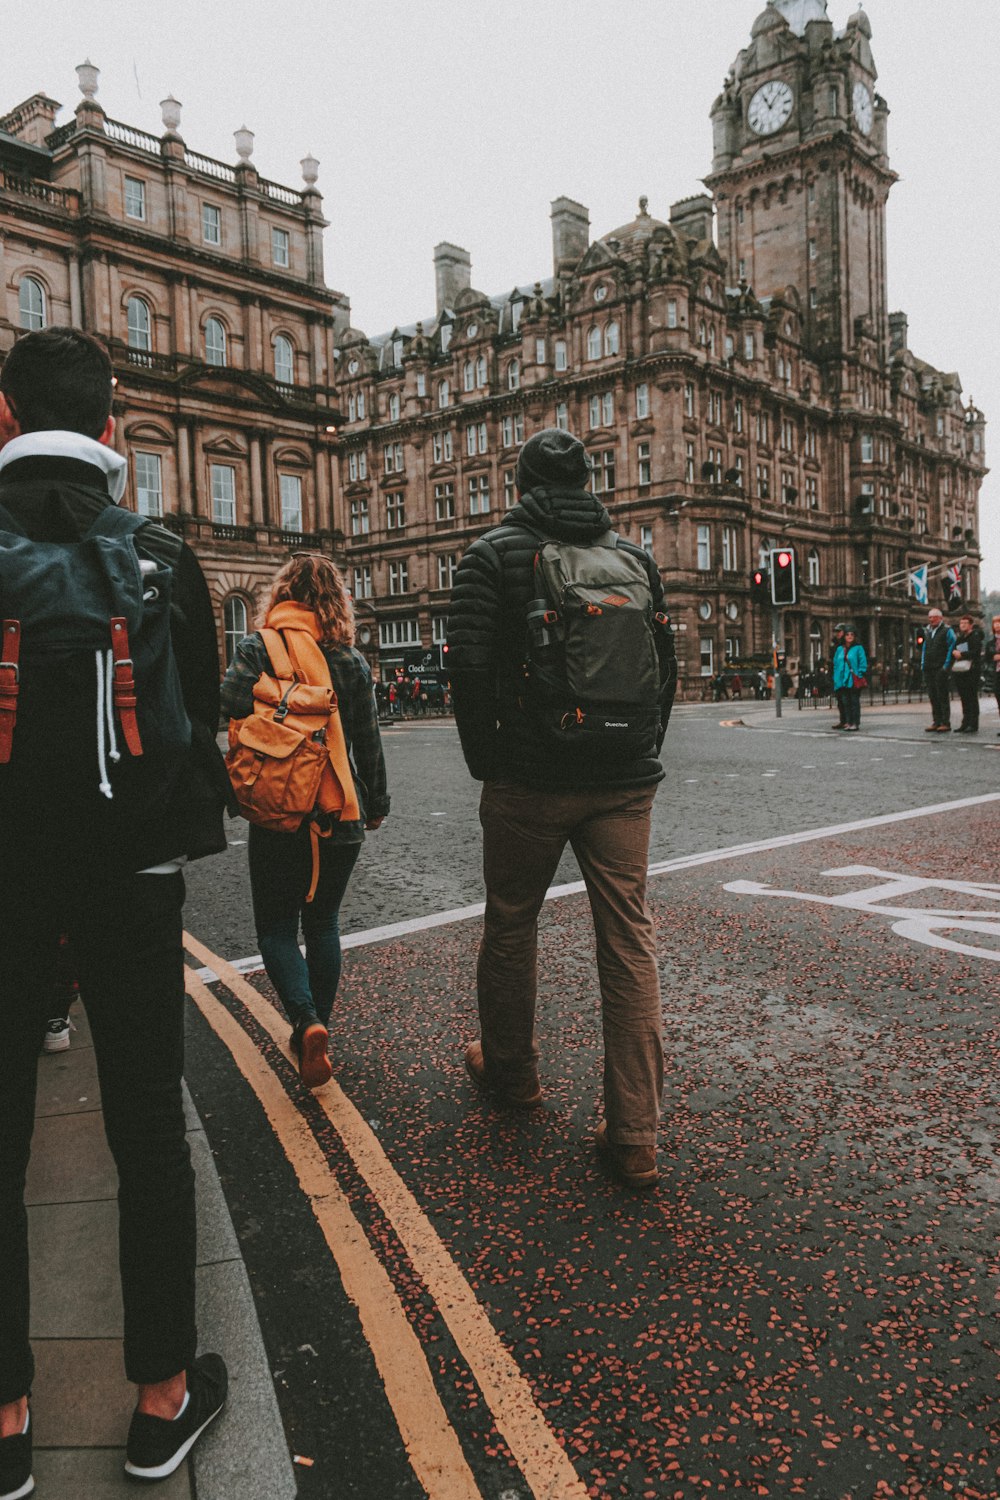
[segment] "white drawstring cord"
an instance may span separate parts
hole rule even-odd
[[[97,752],[99,768],[99,791],[109,799],[113,798],[113,792],[110,784],[105,756],[105,724],[106,712],[105,689],[105,669],[104,654],[99,648],[95,653],[97,685]]]
[[[109,649],[107,654],[106,675],[106,707],[109,743],[109,757],[111,761],[117,763],[121,758],[117,745],[113,696],[113,684],[114,662],[113,652]]]

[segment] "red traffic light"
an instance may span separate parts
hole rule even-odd
[[[778,553],[778,566],[783,569],[788,568],[791,564],[791,556],[786,550]]]
[[[756,570],[753,575],[753,582],[758,586],[763,583],[765,576],[761,570]]]

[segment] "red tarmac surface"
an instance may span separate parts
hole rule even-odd
[[[983,909],[992,928],[964,939],[992,957],[950,952],[895,933],[886,915],[723,889],[736,880],[829,896],[879,883],[874,876],[827,877],[822,872],[855,865],[949,881],[995,881],[999,865],[997,803],[656,877],[650,891],[661,943],[667,1065],[658,1190],[634,1195],[603,1177],[590,1144],[600,1109],[601,1056],[596,979],[585,896],[549,903],[541,919],[539,1027],[544,1107],[525,1118],[496,1114],[476,1094],[463,1071],[463,1045],[475,1035],[475,920],[348,953],[333,1030],[334,1076],[367,1120],[489,1313],[590,1494],[650,1500],[743,1493],[827,1500],[953,1495],[988,1500],[1000,1493],[997,1138],[1000,1049],[1000,893],[915,892],[904,905]],[[278,1058],[274,1058],[382,1257],[416,1328],[469,1461],[489,1496],[525,1488],[470,1371],[374,1198],[354,1170],[329,1122]],[[242,1006],[217,984],[216,991],[239,1016]]]

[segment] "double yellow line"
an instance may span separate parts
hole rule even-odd
[[[245,1030],[190,967],[187,971],[187,990],[255,1093],[311,1207],[359,1316],[411,1463],[430,1500],[478,1500],[481,1494],[440,1398],[425,1355],[400,1300],[305,1119]],[[477,1383],[494,1420],[535,1500],[586,1500],[587,1490],[538,1407],[530,1386],[434,1228],[390,1162],[376,1136],[335,1081],[314,1096],[330,1120],[429,1293]],[[284,1053],[287,1023],[236,970],[187,934],[184,947],[217,975]]]

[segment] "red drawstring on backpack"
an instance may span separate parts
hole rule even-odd
[[[19,620],[3,620],[0,668],[0,764],[7,764],[11,759],[14,729],[17,715],[17,701],[19,693],[19,657],[21,629]]]

